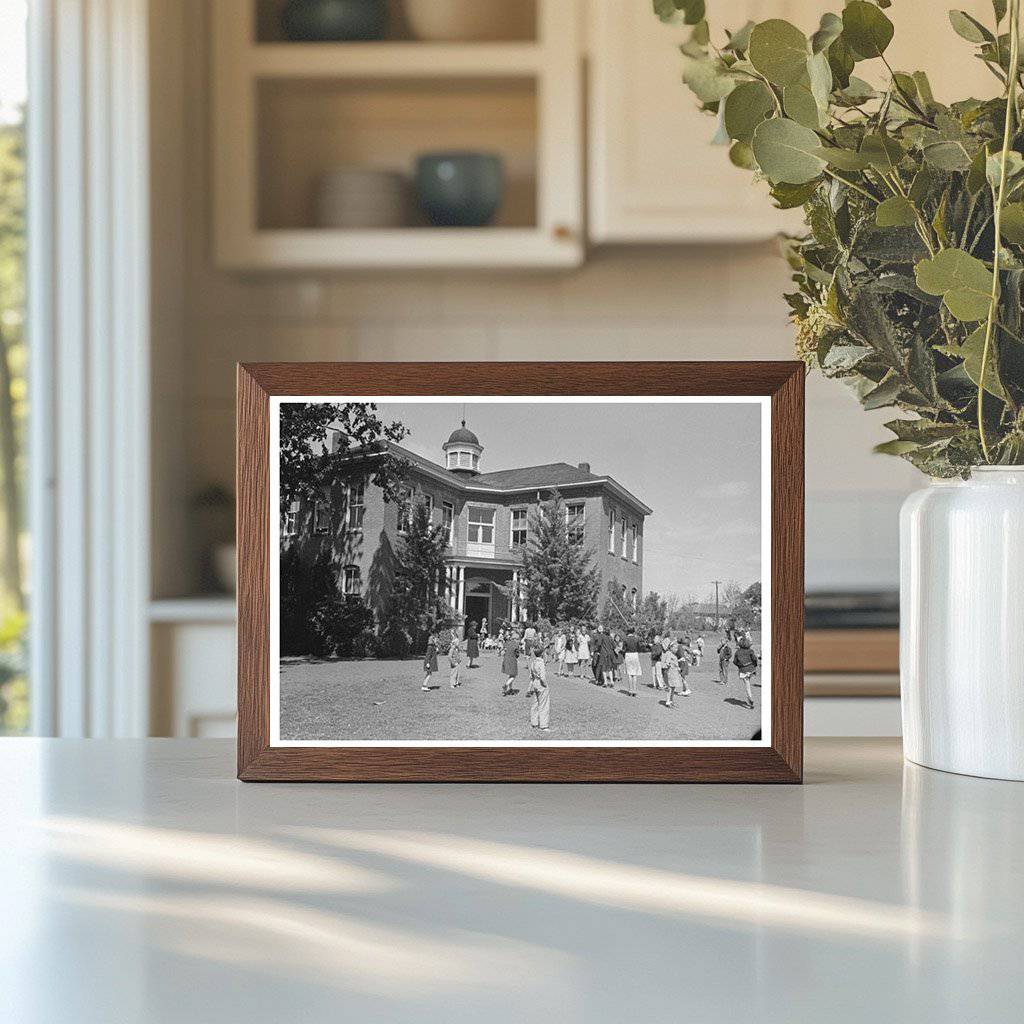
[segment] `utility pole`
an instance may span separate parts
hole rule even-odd
[[[711,582],[713,582],[715,586],[715,624],[714,628],[717,633],[719,627],[719,586],[722,581],[716,580]]]

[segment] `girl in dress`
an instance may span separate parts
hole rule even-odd
[[[638,694],[638,683],[641,673],[641,665],[639,655],[639,642],[636,636],[634,628],[629,627],[622,643],[625,673],[627,677],[629,696],[636,698]]]
[[[514,682],[518,674],[518,665],[519,647],[518,638],[514,630],[510,629],[505,644],[501,668],[505,681],[502,687],[502,695],[506,696],[512,693]]]
[[[565,664],[568,671],[568,675],[573,678],[577,676],[577,671],[580,659],[578,649],[578,641],[576,631],[570,631],[566,639],[565,658]]]
[[[588,670],[592,671],[591,664],[592,653],[591,652],[591,641],[589,633],[585,625],[580,631],[578,635],[577,646],[577,655],[579,664],[581,667],[581,677]]]
[[[473,661],[479,657],[479,647],[477,629],[477,625],[475,621],[471,621],[468,625],[466,639],[467,645],[466,649],[467,663],[467,668],[471,669],[476,667]]]
[[[427,692],[431,689],[430,684],[432,674],[438,670],[438,662],[437,658],[438,644],[438,638],[434,633],[429,636],[423,667],[424,673],[424,679],[420,690]]]

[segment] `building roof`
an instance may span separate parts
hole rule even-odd
[[[420,470],[460,491],[478,494],[489,492],[502,493],[571,488],[588,484],[604,484],[615,496],[631,505],[643,515],[650,515],[653,510],[610,476],[598,475],[563,462],[494,472],[469,477],[450,471],[429,459],[393,442],[385,442],[387,449],[407,461]],[[373,452],[347,452],[348,457],[379,454],[379,449]],[[571,497],[571,492],[562,497]]]
[[[475,446],[480,447],[480,443],[476,435],[470,430],[466,428],[464,420],[461,426],[453,431],[448,439],[447,444],[454,444],[467,443]]]
[[[472,479],[473,486],[490,486],[502,489],[515,489],[521,487],[557,487],[565,484],[582,483],[601,480],[599,476],[566,463],[561,462],[537,466],[518,468],[481,474]]]

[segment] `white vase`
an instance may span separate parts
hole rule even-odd
[[[1024,468],[986,467],[975,469],[970,480],[936,481],[907,498],[901,513],[901,605],[900,654],[904,755],[923,766],[964,774],[1024,781]]]

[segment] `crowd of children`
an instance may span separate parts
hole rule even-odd
[[[520,668],[519,657],[525,655],[529,681],[526,692],[530,699],[530,726],[546,732],[550,727],[550,696],[546,664],[553,661],[558,677],[585,679],[610,690],[625,681],[630,699],[639,695],[641,641],[632,627],[620,633],[598,625],[594,631],[584,625],[561,627],[545,632],[532,625],[522,626],[511,624],[502,627],[494,637],[489,636],[486,618],[478,629],[476,622],[467,623],[465,642],[453,634],[443,644],[441,634],[430,635],[423,664],[424,678],[421,689],[430,692],[432,675],[438,671],[438,653],[447,653],[452,690],[462,685],[462,667],[465,659],[472,669],[481,649],[500,652],[501,696],[513,696]],[[705,643],[703,635],[692,637],[654,636],[650,648],[651,676],[650,689],[666,692],[663,707],[674,709],[676,697],[692,695],[687,679],[691,669],[701,665]],[[718,646],[718,684],[729,685],[730,666],[734,664],[746,693],[745,707],[754,708],[752,680],[759,666],[749,633],[728,630]]]

